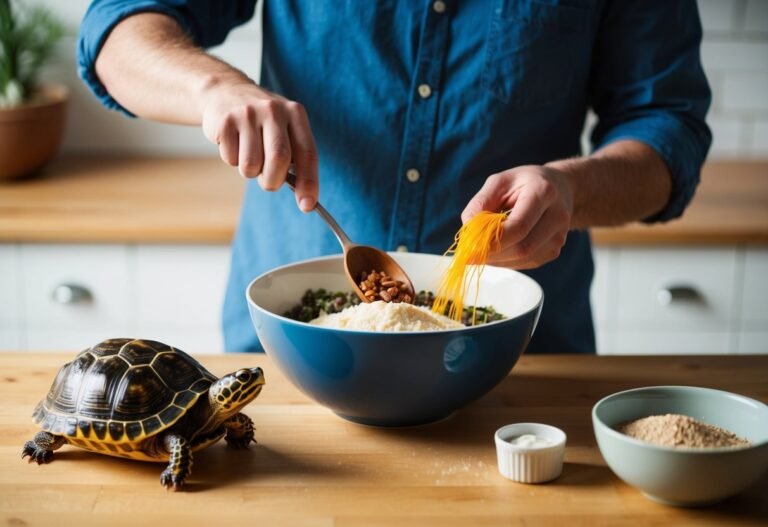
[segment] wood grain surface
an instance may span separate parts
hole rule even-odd
[[[178,243],[229,244],[237,222],[245,182],[234,169],[213,158],[150,158],[75,156],[70,155],[59,158],[40,177],[16,182],[0,182],[0,241],[23,242]],[[619,228],[593,229],[593,237],[597,245],[644,245],[687,244],[691,245],[768,244],[768,161],[718,161],[705,164],[701,184],[683,218],[661,225],[635,224]]]
[[[605,465],[595,445],[590,418],[590,407],[603,396],[624,389],[648,385],[685,384],[726,389],[768,402],[768,356],[672,357],[524,356],[509,377],[489,394],[439,424],[405,429],[378,429],[348,423],[306,398],[288,383],[266,356],[233,354],[199,357],[217,375],[245,366],[263,366],[267,382],[262,395],[245,410],[256,423],[258,444],[245,451],[232,451],[221,442],[198,454],[185,492],[168,493],[158,484],[162,465],[108,458],[66,446],[56,453],[52,463],[40,467],[20,459],[21,447],[37,431],[29,417],[36,402],[45,395],[59,366],[71,358],[72,354],[0,353],[0,521],[5,525],[213,526],[218,525],[403,527],[407,526],[654,525],[765,525],[768,520],[768,474],[755,487],[716,506],[694,509],[676,509],[652,502],[619,480]],[[563,476],[547,485],[522,485],[504,479],[497,471],[492,433],[504,424],[529,421],[549,423],[564,429],[569,436]]]
[[[230,244],[238,217],[245,181],[236,170],[213,158],[144,158],[93,156],[63,156],[38,177],[20,181],[0,183],[0,241],[67,243],[79,242],[120,243],[193,243]]]
[[[649,224],[637,223],[619,228],[607,228],[593,229],[593,240],[598,245],[725,245],[733,244],[752,245],[768,245],[768,162],[752,161],[717,161],[707,163],[703,168],[701,182],[690,205],[681,218],[662,224]]]

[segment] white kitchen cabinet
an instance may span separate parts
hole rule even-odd
[[[229,267],[229,249],[217,246],[152,246],[142,245],[136,247],[138,333],[143,337],[166,341],[184,350],[222,350],[220,331],[221,312]]]
[[[18,247],[14,245],[0,245],[0,349],[18,349],[22,346],[21,327],[21,317],[20,282]]]
[[[24,336],[27,348],[33,350],[80,349],[111,336],[122,336],[130,333],[134,330],[135,318],[129,296],[131,292],[131,275],[128,266],[128,248],[120,245],[33,245],[20,245],[23,290]]]
[[[744,286],[741,306],[742,318],[747,328],[760,328],[768,330],[768,249],[749,249],[745,252],[744,261]]]
[[[220,327],[221,309],[229,266],[229,247],[220,245],[38,244],[0,244],[0,350],[80,350],[108,337],[126,336],[157,339],[192,353],[223,351]],[[591,294],[594,311],[598,349],[601,354],[768,353],[768,249],[739,247],[663,248],[612,246],[595,247],[595,278]],[[78,300],[72,290],[62,286],[79,286],[90,293],[90,299]],[[674,286],[667,306],[659,302],[659,291]],[[58,302],[52,294],[59,287]]]
[[[759,331],[755,330],[743,330],[739,335],[739,341],[737,351],[742,354],[768,354],[768,330]]]
[[[734,318],[737,291],[736,282],[736,249],[634,249],[622,248],[618,254],[616,327],[621,330],[659,329],[680,331],[689,330],[728,331]]]
[[[7,315],[5,308],[0,316],[0,349],[59,350],[77,351],[110,337],[136,337],[157,339],[193,353],[223,351],[220,327],[220,314],[229,263],[229,247],[209,246],[31,244],[14,245],[0,245],[0,272],[11,266],[10,262],[17,261],[20,276],[13,278],[1,277],[3,305],[19,305],[18,316]],[[12,298],[12,290],[18,291],[18,299]],[[18,287],[6,287],[6,281]]]
[[[595,248],[596,272],[592,294],[599,354],[699,354],[768,353],[768,281],[764,278],[768,269],[768,250],[734,246],[681,248],[605,246]]]
[[[598,350],[612,350],[614,346],[614,335],[610,332],[609,328],[613,327],[615,318],[615,311],[612,307],[611,298],[613,294],[612,286],[615,282],[614,274],[615,268],[616,251],[600,247],[596,247],[594,251],[594,261],[595,273],[591,291],[591,303],[593,307],[593,316],[594,320],[597,346]]]
[[[630,330],[626,329],[618,330],[606,330],[611,342],[611,348],[602,348],[603,354],[626,355],[639,355],[670,354],[674,355],[685,354],[697,355],[712,354],[728,354],[732,348],[731,333],[727,331],[709,331],[703,328],[696,331],[679,331],[663,329]]]
[[[744,254],[743,293],[741,300],[741,323],[737,349],[739,353],[768,353],[768,249],[749,248]]]

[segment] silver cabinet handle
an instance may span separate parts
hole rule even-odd
[[[682,284],[678,285],[670,285],[662,288],[657,291],[657,299],[660,305],[665,306],[684,303],[693,304],[706,304],[706,297],[694,286]]]
[[[93,300],[93,296],[90,290],[83,286],[75,284],[60,284],[53,289],[52,296],[54,301],[60,304],[80,304],[89,303]]]

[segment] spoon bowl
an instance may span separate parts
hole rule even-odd
[[[344,248],[344,266],[347,277],[355,286],[355,291],[360,298],[367,302],[372,302],[370,298],[365,296],[359,285],[361,274],[369,273],[373,270],[387,275],[393,280],[401,282],[406,286],[404,292],[408,294],[411,299],[415,298],[415,293],[413,285],[407,274],[395,260],[385,252],[370,246],[353,244]]]
[[[370,303],[377,299],[366,296],[364,291],[360,286],[360,278],[363,273],[367,274],[373,271],[384,273],[394,280],[401,282],[404,286],[403,292],[409,295],[411,299],[415,299],[415,291],[411,280],[401,266],[385,252],[374,247],[353,243],[331,215],[320,203],[316,202],[314,210],[330,227],[343,249],[345,274],[357,296],[364,302]],[[286,177],[286,182],[291,190],[295,191],[296,175],[290,168]]]

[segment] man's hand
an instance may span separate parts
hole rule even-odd
[[[636,140],[621,140],[609,144],[588,156],[554,161],[542,166],[531,165],[518,167],[490,176],[462,213],[464,223],[482,210],[499,212],[512,209],[505,222],[501,250],[489,254],[489,263],[519,269],[529,269],[538,267],[558,257],[570,229],[580,229],[596,226],[614,226],[647,218],[661,211],[669,201],[672,190],[672,178],[664,160],[650,147]]]
[[[146,12],[126,17],[111,31],[100,52],[95,65],[99,78],[110,93],[122,106],[139,116],[164,122],[201,126],[207,138],[218,145],[222,160],[233,166],[237,166],[244,177],[257,177],[262,189],[276,191],[283,183],[290,163],[294,163],[297,177],[296,201],[304,212],[312,210],[318,198],[318,154],[306,113],[301,105],[258,87],[245,74],[205,52],[194,44],[174,19],[161,13]]]
[[[288,100],[246,81],[239,81],[234,83],[221,83],[207,90],[202,111],[202,125],[204,133],[209,140],[218,145],[221,158],[231,166],[237,166],[241,175],[249,178],[256,177],[261,187],[268,191],[277,191],[284,182],[289,165],[293,162],[297,174],[296,199],[301,210],[307,212],[313,210],[318,198],[318,153],[305,110],[299,103]]]
[[[558,257],[571,225],[573,210],[573,193],[566,174],[557,169],[546,166],[529,165],[515,168],[490,176],[480,190],[470,201],[462,213],[462,221],[465,223],[480,211],[500,212],[512,209],[504,224],[500,250],[489,254],[488,263],[518,269],[530,269],[538,267]]]

